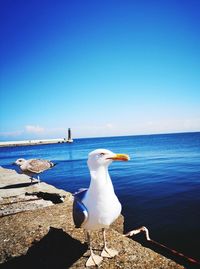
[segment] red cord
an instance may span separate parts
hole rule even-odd
[[[166,249],[172,253],[178,256],[187,260],[187,261],[196,265],[200,265],[200,261],[196,260],[181,253],[162,244],[158,242],[151,239],[150,240],[149,234],[149,230],[144,226],[141,227],[137,229],[133,230],[123,236],[131,236],[141,233],[139,232],[144,232],[146,237],[146,240],[155,244],[161,247]]]
[[[198,261],[183,254],[177,251],[166,246],[151,239],[149,241],[166,249],[172,252],[172,253],[184,258],[190,262],[195,264],[200,265],[200,261]]]

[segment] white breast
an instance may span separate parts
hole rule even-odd
[[[95,193],[89,190],[87,194],[83,200],[83,202],[86,207],[88,211],[89,216],[87,221],[84,225],[84,228],[88,230],[95,230],[103,228],[107,228],[117,219],[121,212],[121,205],[117,197],[112,189],[105,189],[104,191]]]

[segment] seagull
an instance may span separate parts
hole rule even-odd
[[[114,191],[113,185],[111,179],[109,175],[108,168],[110,164],[114,161],[127,161],[130,159],[128,155],[124,154],[115,154],[109,150],[103,149],[98,149],[89,153],[87,164],[90,171],[91,181],[88,189],[82,189],[74,194],[73,211],[73,217],[74,223],[76,228],[84,228],[87,232],[89,248],[90,252],[90,256],[86,263],[86,266],[99,266],[103,259],[103,257],[111,258],[117,255],[118,251],[107,247],[106,238],[106,234],[105,229],[109,227],[119,216],[121,212],[121,205]],[[90,236],[90,232],[95,230],[102,230],[103,232],[104,247],[102,253],[101,251],[101,256],[94,254],[91,244]]]
[[[14,164],[18,165],[23,173],[29,175],[31,179],[31,184],[32,182],[34,174],[35,175],[37,175],[38,180],[40,183],[40,179],[39,174],[43,172],[48,169],[49,169],[56,165],[55,164],[47,160],[39,159],[32,159],[26,160],[22,158],[18,159],[17,159]]]

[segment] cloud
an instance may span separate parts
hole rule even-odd
[[[194,118],[192,119],[185,119],[183,123],[183,125],[186,130],[191,130],[189,129],[194,130],[192,129],[200,130],[200,118]]]
[[[29,133],[39,134],[44,133],[45,129],[44,128],[37,125],[36,126],[32,125],[27,125],[25,126],[25,130],[28,134]]]
[[[108,123],[104,126],[108,129],[112,129],[114,127],[112,123]]]
[[[22,131],[15,131],[11,132],[0,132],[0,136],[5,137],[14,137],[19,136],[24,132]]]

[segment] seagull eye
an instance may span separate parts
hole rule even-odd
[[[105,155],[105,153],[100,153],[100,155],[101,157]]]

